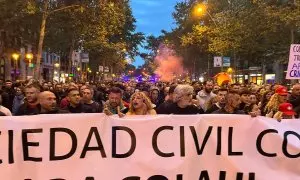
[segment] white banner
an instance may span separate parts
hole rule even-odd
[[[286,77],[286,79],[300,79],[300,44],[292,44],[290,48],[289,62]]]
[[[133,117],[122,119],[115,117],[108,117],[102,114],[65,114],[63,115],[44,115],[25,117],[1,117],[0,129],[1,133],[0,138],[0,165],[1,179],[6,180],[93,180],[215,180],[300,180],[300,168],[299,164],[300,150],[299,120],[287,120],[280,123],[272,119],[268,119],[263,117],[253,118],[241,115],[210,115],[172,116],[153,116]]]

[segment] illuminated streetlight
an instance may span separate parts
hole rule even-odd
[[[12,57],[16,62],[18,60],[20,55],[16,53],[14,53],[13,52]]]
[[[29,61],[30,63],[33,58],[33,54],[31,53],[27,53],[25,57],[27,57],[25,58],[29,60]]]
[[[194,7],[193,12],[195,16],[200,16],[204,15],[207,11],[207,6],[204,4],[198,4]]]
[[[28,71],[27,67],[33,67],[32,61],[33,57],[33,54],[31,53],[27,53],[25,56],[25,61],[26,59],[25,63],[26,61],[26,72],[25,70],[26,74],[26,80],[28,75]]]
[[[54,65],[57,69],[60,65],[59,63],[55,63]]]
[[[217,25],[217,24],[215,20],[211,15],[207,8],[207,5],[206,5],[202,3],[203,4],[198,4],[194,7],[193,12],[194,16],[198,17],[202,16],[207,13],[208,14],[210,18],[213,22],[215,25],[216,27]]]
[[[78,71],[82,70],[78,67],[77,70]]]
[[[17,53],[13,53],[12,55],[12,59],[13,58],[15,62],[14,63],[14,80],[17,80],[17,62],[20,56],[21,55]]]
[[[198,14],[199,13],[200,14],[204,12],[202,11],[204,11],[202,7],[198,7],[196,10]]]

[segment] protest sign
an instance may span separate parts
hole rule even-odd
[[[290,48],[289,62],[286,77],[286,79],[300,79],[300,44],[292,44]]]

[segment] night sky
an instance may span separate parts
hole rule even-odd
[[[174,9],[175,4],[180,0],[131,0],[130,4],[132,8],[133,14],[137,21],[136,23],[137,27],[137,32],[142,32],[147,36],[152,34],[153,35],[157,36],[161,34],[161,30],[165,30],[169,31],[173,28],[175,27],[174,21],[172,17],[172,13]],[[135,60],[134,65],[137,66],[141,65],[145,62],[139,57],[138,56]],[[147,52],[145,50],[141,48],[142,53],[143,52]]]

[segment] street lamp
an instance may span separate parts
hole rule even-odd
[[[206,4],[202,3],[195,5],[193,11],[193,15],[196,17],[201,17],[207,13],[208,14],[210,18],[213,22],[216,28],[217,27],[218,27],[217,23],[213,17],[211,15]],[[208,59],[208,66],[207,73],[208,71],[208,76],[210,76],[210,64]],[[195,60],[194,62],[194,68],[195,66]]]
[[[13,53],[12,56],[12,57],[14,61],[14,80],[17,80],[17,62],[20,56],[21,55],[17,53]]]
[[[211,15],[208,9],[207,10],[207,5],[206,5],[202,3],[203,4],[198,4],[195,6],[193,11],[194,15],[195,16],[197,17],[202,16],[206,13],[208,14],[210,18],[213,22],[215,25],[216,27],[217,25],[217,23],[216,22]]]
[[[25,57],[27,57],[25,58],[29,60],[29,62],[30,64],[33,58],[33,54],[31,53],[27,53]]]
[[[57,69],[58,67],[59,69],[60,65],[59,63],[55,63],[54,65]]]
[[[195,6],[194,10],[194,14],[197,16],[200,16],[198,15],[203,16],[201,15],[205,14],[207,6],[206,8],[206,5],[202,4],[199,4]]]
[[[27,53],[25,56],[25,58],[29,61],[26,61],[26,78],[27,80],[28,76],[29,67],[32,67],[32,63],[33,55],[32,53]]]
[[[16,53],[13,53],[12,56],[12,58],[16,61],[19,59],[20,55]]]

